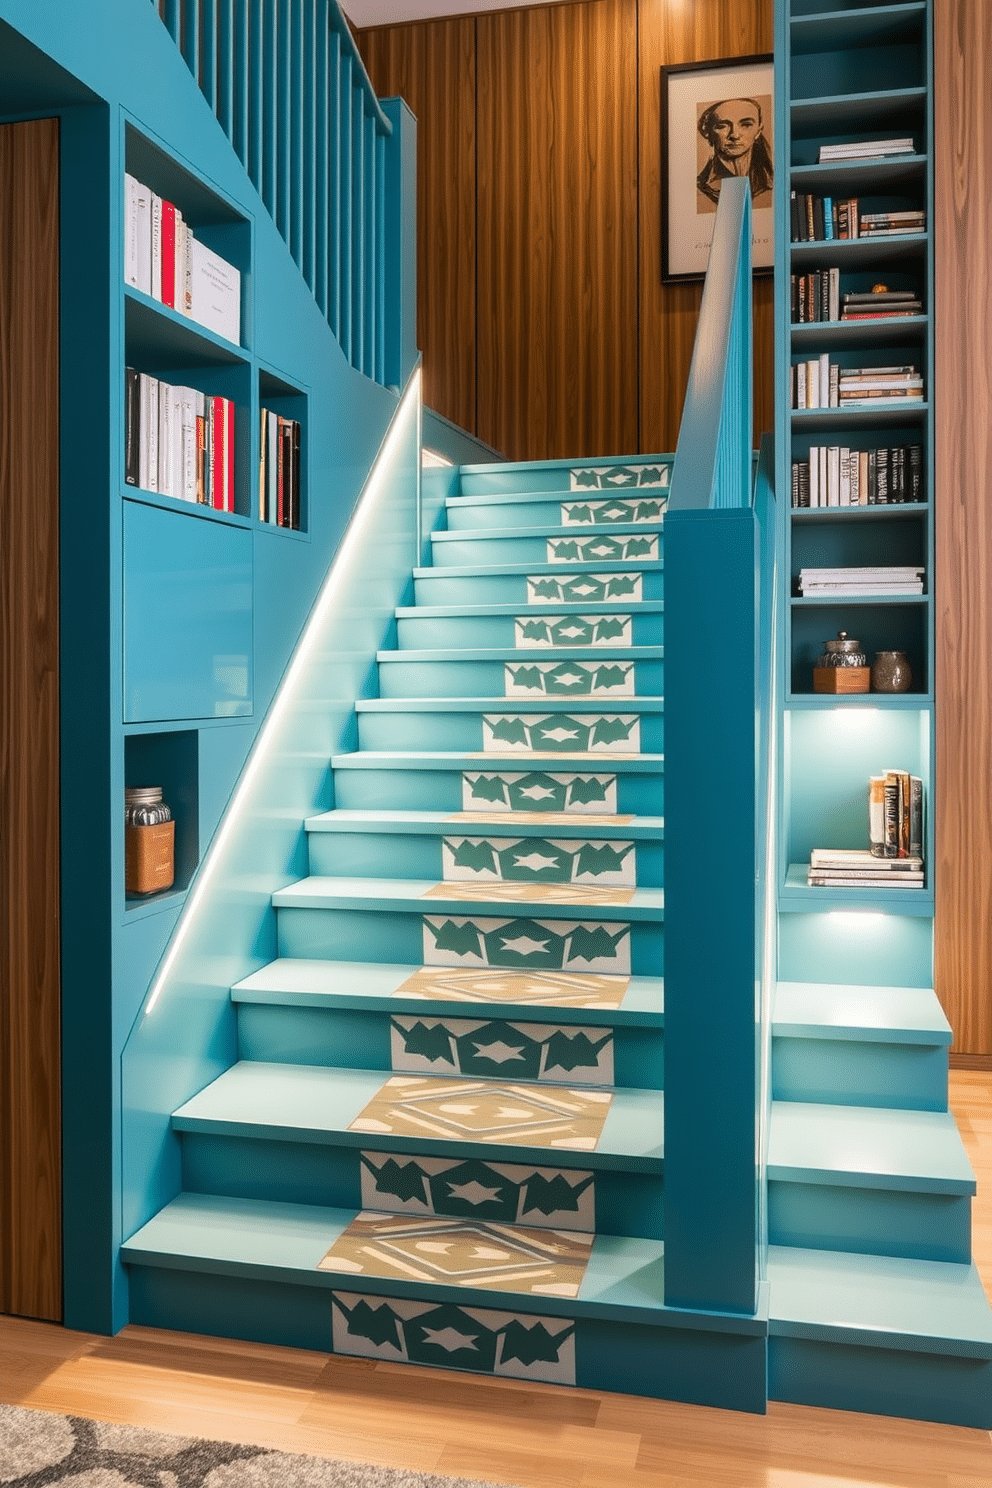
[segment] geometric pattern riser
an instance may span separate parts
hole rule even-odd
[[[573,577],[534,575],[526,578],[528,605],[552,603],[604,603],[614,600],[640,602],[643,598],[643,575],[639,573],[584,573]]]
[[[501,1019],[480,1021],[411,1016],[391,1017],[391,1065],[394,1072],[452,1074],[478,1077],[511,1075],[513,1079],[610,1085],[614,1084],[613,1037],[611,1029],[574,1027],[570,1025],[515,1024]]]
[[[574,1322],[566,1319],[402,1299],[338,1292],[332,1294],[334,1352],[357,1357],[463,1370],[500,1377],[567,1385],[575,1385]]]
[[[646,523],[657,523],[662,517],[667,506],[667,497],[657,498],[644,497],[637,500],[624,500],[619,498],[562,503],[560,507],[560,522],[563,527],[594,525]]]
[[[532,771],[527,773],[462,773],[462,810],[467,811],[483,809],[489,811],[541,811],[563,813],[616,815],[616,775]]]
[[[630,925],[621,924],[457,916],[427,916],[423,920],[423,964],[429,966],[492,966],[630,974]]]
[[[640,560],[656,562],[660,557],[659,539],[656,533],[640,535],[611,535],[601,534],[589,537],[546,538],[544,561],[550,564],[630,562]]]
[[[595,1230],[595,1180],[592,1172],[489,1162],[481,1158],[446,1158],[372,1152],[361,1152],[361,1202],[364,1209],[424,1216],[475,1218],[505,1224],[526,1223],[591,1233]]]
[[[450,837],[442,840],[443,879],[447,882],[497,882],[501,881],[592,884],[634,886],[636,861],[633,842],[606,842],[599,840],[577,840]]]
[[[600,663],[570,662],[531,662],[504,665],[503,695],[507,697],[536,695],[557,697],[584,696],[631,697],[636,694],[635,663],[604,662]]]
[[[593,490],[628,490],[634,488],[666,489],[669,485],[670,469],[669,465],[622,463],[615,462],[608,465],[589,467],[574,467],[569,470],[569,490],[573,492],[587,492]],[[667,504],[667,497],[660,499]]]

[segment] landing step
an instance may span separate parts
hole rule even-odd
[[[486,828],[486,836],[543,837],[552,825],[558,838],[587,840],[591,829],[588,819],[568,813],[470,812],[455,813],[413,810],[337,809],[306,819],[306,832],[349,833],[361,828],[407,834],[470,829],[475,824]],[[599,814],[595,819],[595,836],[597,840],[657,840],[663,837],[664,821],[662,817],[636,816],[607,817]]]
[[[774,1246],[769,1246],[769,1394],[772,1399],[826,1408],[894,1415],[983,1429],[992,1428],[992,1314],[974,1265]]]
[[[949,1113],[864,1107],[858,1108],[776,1101],[772,1103],[768,1153],[768,1180],[774,1182],[831,1185],[949,1195],[974,1195],[976,1187],[974,1174],[953,1118]]]
[[[554,1009],[554,1022],[588,1024],[590,1012],[596,1012],[596,1022],[663,1027],[663,979],[658,977],[631,977],[573,973],[510,973],[488,969],[470,970],[362,962],[349,963],[284,957],[272,962],[233,986],[232,1001],[317,1008],[337,1007],[416,1014],[424,1012],[425,1003],[442,1008],[447,1015],[487,1016],[486,1009],[512,1009],[513,1020],[548,1022],[548,1009]]]
[[[508,911],[518,916],[529,911],[542,919],[575,918],[577,913],[584,919],[632,921],[656,921],[664,915],[664,890],[657,887],[609,888],[581,885],[546,883],[510,884],[499,882],[472,885],[443,881],[311,876],[273,892],[272,903],[278,908],[327,909],[383,908],[408,912],[506,916]]]
[[[774,995],[772,1029],[774,1037],[891,1043],[951,1045],[952,1030],[932,989],[819,983],[779,982]]]
[[[491,1160],[565,1162],[570,1153],[585,1168],[622,1169],[626,1172],[662,1172],[664,1120],[658,1090],[585,1088],[449,1076],[415,1076],[382,1071],[241,1060],[173,1113],[173,1130],[209,1135],[458,1157],[486,1152]]]

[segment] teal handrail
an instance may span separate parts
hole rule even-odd
[[[397,381],[396,368],[401,359],[389,340],[401,334],[388,316],[388,272],[401,273],[395,253],[387,253],[386,177],[396,169],[389,155],[400,150],[391,122],[377,98],[338,0],[151,0],[197,84],[237,154],[351,365],[377,382]]]
[[[720,192],[676,454],[669,511],[748,507],[751,503],[752,377],[751,196],[746,178],[725,180]]]

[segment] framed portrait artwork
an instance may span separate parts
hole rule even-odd
[[[773,203],[774,152],[773,147],[774,103],[772,54],[662,67],[662,275],[667,282],[703,277],[707,266],[720,185],[729,176],[747,176],[752,186],[753,267],[758,271],[772,269],[774,256]]]

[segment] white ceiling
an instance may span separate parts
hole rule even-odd
[[[432,18],[524,7],[527,0],[340,0],[342,8],[354,24],[360,28],[414,21]],[[554,0],[538,0],[538,3],[554,3]]]

